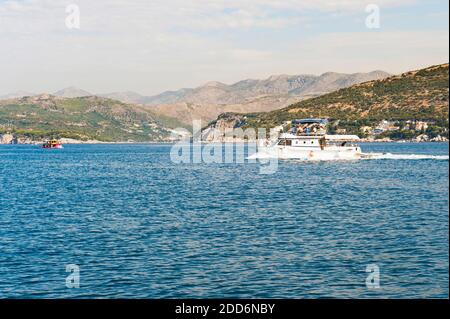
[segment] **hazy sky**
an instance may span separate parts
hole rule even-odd
[[[76,86],[94,93],[131,90],[148,95],[181,88],[197,86],[213,80],[229,83],[248,78],[265,78],[273,74],[298,74],[305,73],[320,74],[327,71],[346,72],[364,72],[379,69],[394,73],[398,73],[448,61],[449,50],[448,15],[448,0],[183,0],[21,0],[0,1],[0,95],[20,90],[35,92],[53,92],[67,86]],[[366,4],[377,4],[380,9],[380,29],[366,28]],[[80,28],[67,28],[66,23],[66,6],[75,3],[80,9]]]

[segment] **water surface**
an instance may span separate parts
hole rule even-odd
[[[259,164],[173,164],[169,158],[170,145],[68,145],[62,150],[42,150],[35,146],[0,146],[0,298],[206,298],[229,297],[258,298],[315,298],[319,297],[354,298],[448,298],[448,180],[448,160],[386,159],[349,162],[300,163],[293,161],[280,162],[278,170],[274,175],[259,175]],[[363,144],[364,151],[409,154],[448,155],[448,144],[392,144]],[[80,266],[80,288],[68,289],[65,284],[67,263]],[[377,264],[380,269],[380,289],[373,290],[366,288],[367,264]]]

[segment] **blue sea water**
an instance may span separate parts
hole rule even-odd
[[[169,160],[170,145],[68,145],[62,150],[42,150],[37,146],[0,146],[0,298],[214,298],[227,297],[260,298],[448,298],[449,280],[449,160],[425,159],[382,159],[351,162],[329,162],[313,163],[282,161],[274,175],[260,175],[258,164],[174,164]],[[363,144],[364,152],[448,155],[448,144],[392,144]],[[370,290],[366,285],[366,268],[370,263],[379,266],[380,288]],[[66,288],[67,264],[78,264],[80,272],[80,288]]]

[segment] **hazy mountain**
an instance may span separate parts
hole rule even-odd
[[[132,91],[118,92],[113,92],[105,94],[94,94],[85,90],[75,87],[68,87],[53,93],[54,96],[70,98],[89,96],[95,95],[118,100],[127,103],[154,105],[185,103],[192,103],[202,105],[212,104],[216,105],[225,104],[240,104],[248,102],[252,99],[262,96],[269,95],[312,96],[330,92],[337,89],[350,86],[354,84],[387,77],[389,74],[382,71],[376,71],[368,73],[342,74],[329,72],[319,76],[309,75],[273,75],[266,79],[262,80],[247,79],[230,85],[218,82],[209,82],[202,86],[195,88],[185,88],[174,91],[167,91],[157,95],[151,96],[144,96],[138,93]],[[20,91],[1,96],[0,99],[17,98],[25,96],[34,96],[34,93]]]
[[[76,87],[67,87],[52,94],[55,96],[69,98],[83,97],[88,96],[92,96],[93,94],[87,91],[80,89]]]
[[[360,83],[376,80],[383,79],[391,75],[383,71],[374,71],[369,73],[364,73],[346,74],[330,72],[325,73],[311,81],[307,81],[302,85],[294,89],[289,92],[291,94],[298,95],[302,95],[306,94],[311,95],[319,95],[327,93],[351,86]]]
[[[0,100],[12,99],[19,98],[27,96],[33,96],[37,94],[25,91],[18,91],[16,92],[11,93],[1,96],[0,95]]]
[[[345,74],[328,72],[319,76],[311,75],[275,75],[263,80],[248,79],[229,85],[215,81],[209,82],[197,88],[185,88],[174,91],[167,91],[157,95],[151,96],[144,96],[134,92],[115,92],[107,94],[101,94],[100,96],[112,98],[128,103],[135,103],[155,106],[187,103],[198,105],[220,105],[243,104],[250,102],[253,99],[269,95],[285,95],[285,98],[294,96],[298,98],[308,96],[314,96],[330,92],[334,90],[371,80],[381,79],[390,75],[382,71],[376,71],[368,73]]]
[[[194,90],[195,89],[191,89],[185,88],[175,91],[167,91],[158,95],[147,97],[145,97],[142,101],[143,104],[153,105],[170,104],[181,102],[184,96],[185,96]]]
[[[210,82],[202,86],[192,89],[184,89],[176,91],[170,91],[154,96],[145,99],[145,104],[153,105],[181,103],[208,104],[239,104],[248,102],[251,99],[266,95],[286,95],[295,96],[316,95],[330,92],[337,89],[372,80],[383,79],[391,74],[381,71],[375,71],[368,73],[342,74],[340,73],[325,73],[319,76],[309,75],[275,75],[263,80],[258,80],[248,79],[229,85],[218,82]]]
[[[144,101],[146,97],[135,92],[131,91],[126,91],[122,92],[115,92],[103,94],[96,94],[99,96],[117,100],[126,103],[135,103],[139,104],[144,103]]]
[[[246,113],[251,112],[265,112],[275,110],[296,102],[360,83],[368,81],[386,78],[389,74],[381,70],[368,73],[342,74],[329,72],[319,76],[309,75],[274,75],[264,80],[258,80],[248,79],[229,85],[218,82],[210,82],[198,88],[167,92],[145,100],[150,109],[160,115],[172,117],[186,124],[190,124],[195,119],[201,119],[205,124],[214,119],[221,113],[230,112]]]
[[[95,94],[98,96],[112,99],[127,103],[131,103],[143,105],[147,112],[151,112],[163,120],[164,124],[170,126],[190,125],[194,119],[201,119],[205,124],[214,119],[220,114],[226,112],[263,112],[275,110],[296,102],[350,86],[355,84],[387,77],[388,73],[381,71],[367,73],[346,74],[329,72],[319,76],[313,75],[273,75],[264,80],[250,79],[245,80],[229,85],[215,81],[209,82],[202,86],[195,88],[186,88],[175,91],[167,91],[154,96],[144,96],[133,91],[119,92],[114,92],[106,94]],[[76,87],[68,87],[54,93],[53,96],[68,98],[84,97],[94,95],[89,92]],[[31,94],[25,92],[11,96],[11,98],[26,96]]]
[[[192,127],[192,120],[201,120],[203,125],[206,125],[222,113],[231,112],[243,113],[252,112],[264,112],[273,110],[297,102],[303,98],[286,95],[268,95],[253,99],[248,102],[241,104],[222,104],[218,105],[212,104],[203,105],[190,103],[185,103],[167,104],[152,106],[142,106],[149,110],[150,110],[160,117],[164,116],[178,120],[182,125],[180,126]]]

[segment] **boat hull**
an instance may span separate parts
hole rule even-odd
[[[268,158],[288,159],[292,159],[314,161],[346,160],[358,160],[362,158],[362,153],[360,147],[333,147],[322,149],[318,148],[314,148],[282,146],[275,146],[271,147],[267,147],[259,148],[257,153],[249,157],[249,159]]]

